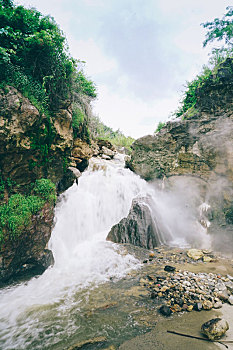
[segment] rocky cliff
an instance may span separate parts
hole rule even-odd
[[[181,183],[183,179],[192,179],[200,184],[201,189],[200,193],[202,200],[210,204],[212,208],[208,215],[210,220],[212,220],[222,227],[233,224],[233,59],[227,59],[210,77],[197,91],[197,101],[195,107],[190,110],[181,118],[168,122],[158,133],[140,138],[134,142],[132,156],[128,166],[135,172],[147,180],[152,181],[158,178],[163,179],[164,184],[168,186],[174,185],[177,180]]]
[[[14,87],[8,86],[0,90],[0,204],[7,203],[11,195],[19,193],[27,196],[31,194],[32,183],[41,178],[47,178],[56,184],[58,193],[63,191],[73,184],[75,178],[79,176],[78,167],[82,172],[86,167],[93,152],[87,143],[78,139],[74,139],[72,125],[72,113],[69,101],[61,101],[58,109],[49,116],[40,113],[36,107]],[[31,226],[25,228],[23,234],[13,240],[6,239],[0,248],[0,279],[6,279],[13,274],[22,271],[24,266],[39,266],[42,270],[52,262],[51,254],[45,249],[51,234],[54,213],[53,212],[54,203],[47,203],[41,211],[32,217]]]

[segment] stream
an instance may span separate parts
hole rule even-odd
[[[68,349],[72,344],[91,338],[102,336],[106,337],[110,344],[118,345],[125,340],[149,330],[147,323],[139,324],[132,315],[138,307],[138,302],[128,303],[127,290],[132,286],[133,280],[142,267],[141,262],[127,251],[123,246],[106,241],[106,237],[112,226],[128,215],[133,199],[138,196],[151,196],[154,202],[153,209],[157,220],[161,221],[169,234],[170,243],[164,235],[163,242],[179,246],[188,245],[186,233],[183,222],[189,222],[189,233],[193,230],[201,242],[206,239],[206,234],[199,224],[197,231],[197,225],[191,213],[183,208],[173,208],[172,201],[169,208],[169,198],[163,196],[161,192],[124,167],[122,156],[118,155],[114,161],[91,160],[89,168],[81,176],[78,186],[75,184],[59,197],[55,212],[55,223],[49,244],[55,259],[54,266],[45,271],[43,275],[35,277],[28,281],[0,289],[0,348],[5,350]],[[148,316],[150,312],[142,300],[140,307],[142,313]],[[96,345],[89,349],[97,349]]]

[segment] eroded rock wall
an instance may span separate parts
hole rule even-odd
[[[159,178],[163,179],[165,186],[172,186],[176,181],[179,176],[179,186],[183,178],[185,184],[187,177],[198,179],[202,187],[201,199],[211,205],[212,210],[208,212],[208,219],[215,223],[220,227],[225,227],[233,224],[233,60],[228,58],[210,78],[197,92],[197,102],[194,108],[186,114],[182,120],[178,119],[168,122],[158,133],[140,138],[134,142],[132,156],[128,164],[129,168],[148,181],[152,181]],[[216,224],[212,224],[212,228]]]

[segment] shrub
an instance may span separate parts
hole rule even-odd
[[[36,91],[33,87],[33,81],[39,86],[39,91],[42,95],[46,94],[49,102],[50,106],[55,106],[59,99],[68,97],[70,93],[71,87],[72,75],[75,69],[75,62],[70,56],[68,52],[65,37],[52,17],[44,16],[35,9],[27,9],[22,6],[16,6],[11,2],[4,0],[0,0],[0,21],[1,25],[0,32],[0,59],[1,57],[0,72],[1,79],[8,81],[8,74],[5,73],[12,65],[18,74],[12,74],[10,78],[12,83],[21,86],[18,78],[22,77],[23,81],[21,87],[29,92],[28,85],[32,88],[31,93],[33,96]],[[29,81],[24,81],[27,76]]]
[[[38,213],[43,207],[47,201],[54,204],[56,199],[56,188],[54,183],[47,179],[41,179],[36,181],[33,190],[34,195],[25,196],[21,194],[14,194],[9,198],[8,203],[0,206],[0,243],[4,242],[7,239],[15,239],[21,235],[32,223],[32,216]]]
[[[47,179],[38,179],[40,180],[36,180],[35,185],[33,191],[36,195],[47,201],[52,202],[54,203],[56,199],[56,187],[54,183],[51,180]]]
[[[158,124],[157,128],[156,129],[155,133],[159,132],[165,125],[167,123],[163,122],[160,121]]]

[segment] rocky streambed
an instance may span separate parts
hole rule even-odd
[[[64,347],[70,350],[81,349],[104,349],[108,350],[155,349],[193,349],[204,350],[222,348],[226,345],[230,348],[231,343],[223,345],[218,343],[184,337],[166,332],[169,330],[207,339],[201,332],[201,324],[215,317],[224,317],[228,321],[230,328],[222,340],[233,340],[232,294],[233,290],[233,263],[231,259],[225,258],[211,252],[201,251],[201,257],[196,260],[189,256],[188,250],[175,248],[159,247],[151,251],[129,245],[124,245],[122,254],[130,253],[142,261],[141,269],[133,271],[121,280],[113,280],[101,285],[97,289],[90,291],[88,302],[80,317],[91,328],[73,338],[70,346]]]

